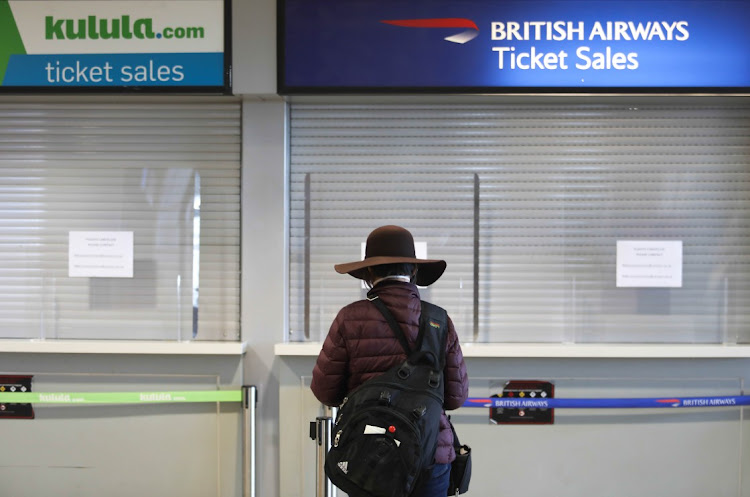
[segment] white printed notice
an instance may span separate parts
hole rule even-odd
[[[682,287],[682,241],[617,241],[617,253],[616,260],[617,268],[616,283],[617,287]]]
[[[69,277],[110,277],[133,278],[133,232],[108,232],[70,231],[69,236]]]

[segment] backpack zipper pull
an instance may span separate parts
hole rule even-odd
[[[338,447],[338,446],[342,432],[342,430],[339,430],[336,434],[334,438],[333,445],[334,447]]]

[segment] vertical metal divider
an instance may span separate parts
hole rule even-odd
[[[194,175],[193,218],[192,222],[193,230],[192,265],[191,303],[192,301],[192,326],[191,339],[196,339],[198,334],[199,329],[200,299],[199,295],[200,291],[200,260],[201,244],[200,240],[201,228],[201,177],[199,172],[195,170]],[[183,340],[183,336],[179,336],[177,340]]]
[[[255,497],[257,489],[256,470],[257,457],[256,456],[256,426],[257,418],[256,413],[258,398],[257,391],[257,387],[251,385],[242,387],[243,423],[243,490],[242,497]]]
[[[743,476],[743,461],[745,454],[742,443],[739,444],[738,465],[738,497],[740,497],[743,493],[743,485],[744,481]],[[739,428],[738,439],[743,441],[743,427],[745,419],[745,407],[741,407],[739,414]],[[739,378],[740,388],[739,395],[746,395],[744,383],[744,378]]]
[[[304,293],[303,297],[304,307],[304,334],[306,339],[310,340],[310,245],[311,223],[311,176],[309,173],[305,175],[304,186],[304,279]]]
[[[480,228],[480,186],[479,177],[476,172],[474,175],[474,207],[473,211],[474,215],[473,250],[473,339],[475,343],[478,340],[479,330],[479,250]]]

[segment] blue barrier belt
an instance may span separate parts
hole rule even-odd
[[[468,398],[462,407],[479,407],[486,408],[490,407],[522,409],[539,408],[545,409],[550,408],[676,408],[699,407],[729,407],[750,405],[750,396],[715,396],[717,397],[653,398],[604,398],[600,399],[550,398],[510,398],[506,397],[474,398]]]

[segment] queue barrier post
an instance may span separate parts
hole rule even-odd
[[[257,461],[256,454],[256,425],[257,419],[256,415],[258,398],[257,391],[257,387],[251,385],[242,387],[243,425],[243,497],[255,497],[257,488],[256,479],[256,465]]]
[[[316,444],[316,497],[336,497],[337,493],[337,489],[327,477],[324,467],[326,455],[331,447],[332,441],[333,420],[336,415],[336,409],[324,406],[325,415],[317,417],[315,421],[311,423],[311,430],[310,435]]]

